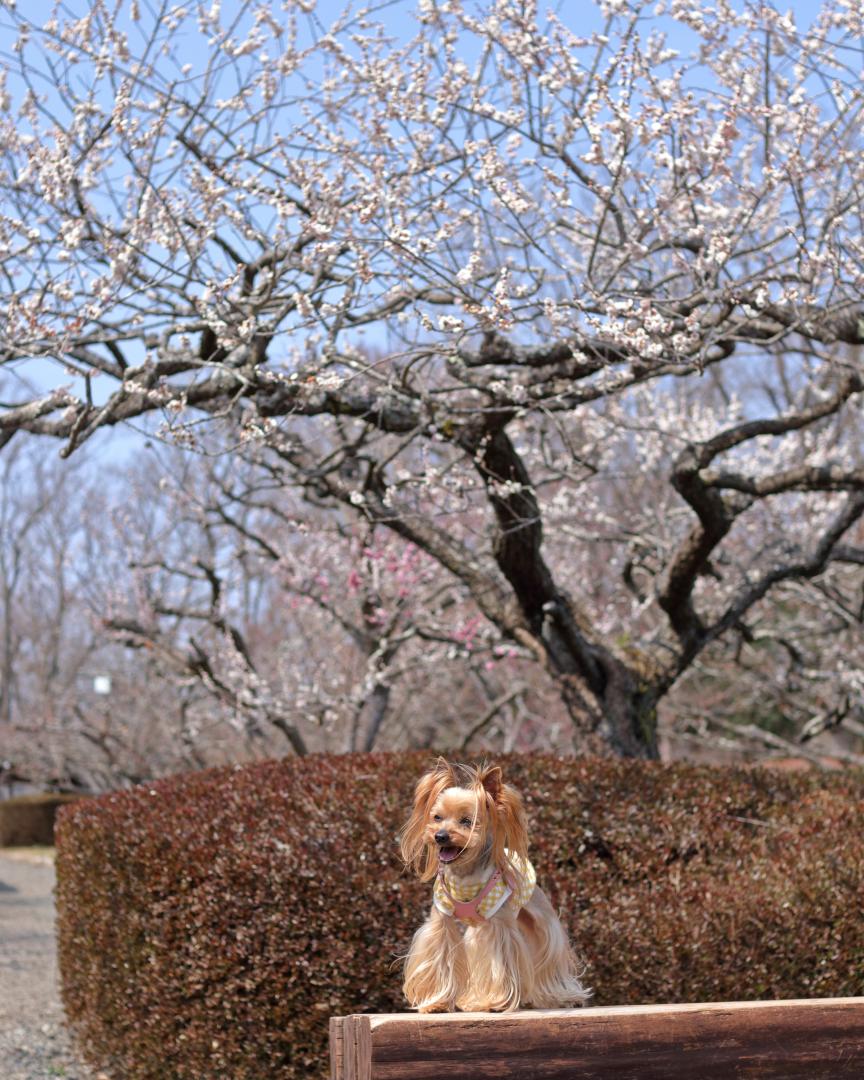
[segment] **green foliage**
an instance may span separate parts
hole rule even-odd
[[[326,1074],[328,1016],[356,1011],[402,1011],[398,964],[430,902],[429,888],[403,875],[395,838],[409,808],[413,784],[430,761],[423,753],[309,757],[188,775],[88,801],[62,812],[58,832],[58,927],[64,1004],[87,1057],[128,1080],[282,1080]],[[503,755],[504,775],[524,793],[531,821],[532,855],[540,880],[562,914],[587,965],[597,1004],[855,995],[864,985],[864,922],[859,915],[864,883],[864,787],[859,776],[786,775],[757,769],[724,770],[623,761]]]

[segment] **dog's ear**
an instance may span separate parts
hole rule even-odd
[[[425,814],[433,801],[448,787],[457,785],[456,777],[453,768],[444,758],[439,756],[431,770],[423,775],[416,785],[414,797],[414,807],[415,813]]]
[[[452,768],[443,758],[439,758],[434,767],[420,778],[415,788],[412,813],[400,833],[400,847],[403,859],[407,867],[415,872],[424,880],[431,880],[435,875],[437,868],[437,855],[432,850],[426,840],[426,826],[428,822],[430,810],[434,802],[445,789],[456,784],[455,775]]]
[[[501,769],[497,766],[482,766],[477,773],[477,780],[487,795],[492,829],[492,857],[498,867],[509,863],[512,856],[527,857],[528,842],[526,817],[523,803],[518,791],[503,782]]]
[[[513,853],[523,857],[527,857],[528,842],[527,827],[527,820],[522,799],[519,793],[514,788],[503,784],[496,800],[496,811],[504,839],[504,846]]]
[[[429,775],[433,775],[437,778],[447,781],[447,786],[458,786],[455,772],[452,765],[441,756],[439,756],[436,761],[432,771]]]
[[[483,767],[479,774],[479,780],[482,786],[495,803],[500,797],[503,787],[502,771],[499,766]]]

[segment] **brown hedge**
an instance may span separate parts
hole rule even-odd
[[[325,1075],[327,1019],[333,1013],[401,1010],[399,971],[390,969],[426,910],[430,891],[401,874],[395,838],[427,754],[318,756],[194,774],[91,800],[61,812],[58,834],[58,928],[63,1000],[86,1057],[124,1080],[270,1080]],[[860,776],[791,776],[765,770],[715,769],[530,755],[498,759],[525,796],[532,823],[532,850],[539,877],[559,906],[586,961],[598,1004],[853,995],[864,993],[864,786]]]
[[[82,795],[50,793],[37,793],[17,796],[0,801],[0,847],[10,846],[51,846],[54,842],[54,827],[57,811],[64,805],[74,802],[83,797]]]

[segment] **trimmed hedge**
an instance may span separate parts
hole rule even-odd
[[[71,794],[37,793],[13,797],[0,802],[0,847],[13,846],[51,846],[54,842],[54,828],[56,815],[59,808],[69,803],[75,802],[85,796]]]
[[[396,834],[408,811],[414,782],[430,761],[427,754],[317,756],[193,774],[90,800],[61,812],[58,833],[58,931],[63,1000],[80,1045],[88,1059],[125,1080],[272,1080],[326,1075],[327,1020],[332,1013],[403,1010],[398,967],[392,966],[429,906],[429,887],[405,878],[397,857]],[[586,960],[598,1004],[856,995],[864,992],[864,787],[860,775],[788,775],[766,770],[696,768],[620,761],[503,755],[504,776],[523,792],[531,820],[532,859]]]

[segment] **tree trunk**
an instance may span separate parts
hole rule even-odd
[[[562,699],[577,729],[586,734],[598,737],[606,751],[622,757],[655,760],[659,758],[657,731],[657,705],[663,693],[662,682],[608,652],[598,650],[597,660],[600,676],[595,684],[587,687],[585,677],[578,673],[577,657],[563,657],[559,650],[549,656],[547,668],[560,689]]]
[[[657,706],[660,694],[656,685],[643,680],[638,673],[622,664],[615,662],[602,699],[603,714],[597,731],[613,752],[619,756],[655,760],[659,759],[657,732]]]
[[[562,688],[562,697],[576,725],[600,734],[613,753],[626,757],[657,758],[656,705],[660,692],[660,674],[638,654],[627,664],[610,643],[599,638],[585,613],[558,585],[542,554],[543,534],[541,510],[526,466],[504,428],[509,416],[487,414],[482,428],[467,430],[462,440],[487,488],[487,494],[497,522],[492,548],[497,566],[511,586],[531,637],[543,644],[535,650]],[[650,673],[640,674],[641,667],[647,667]]]

